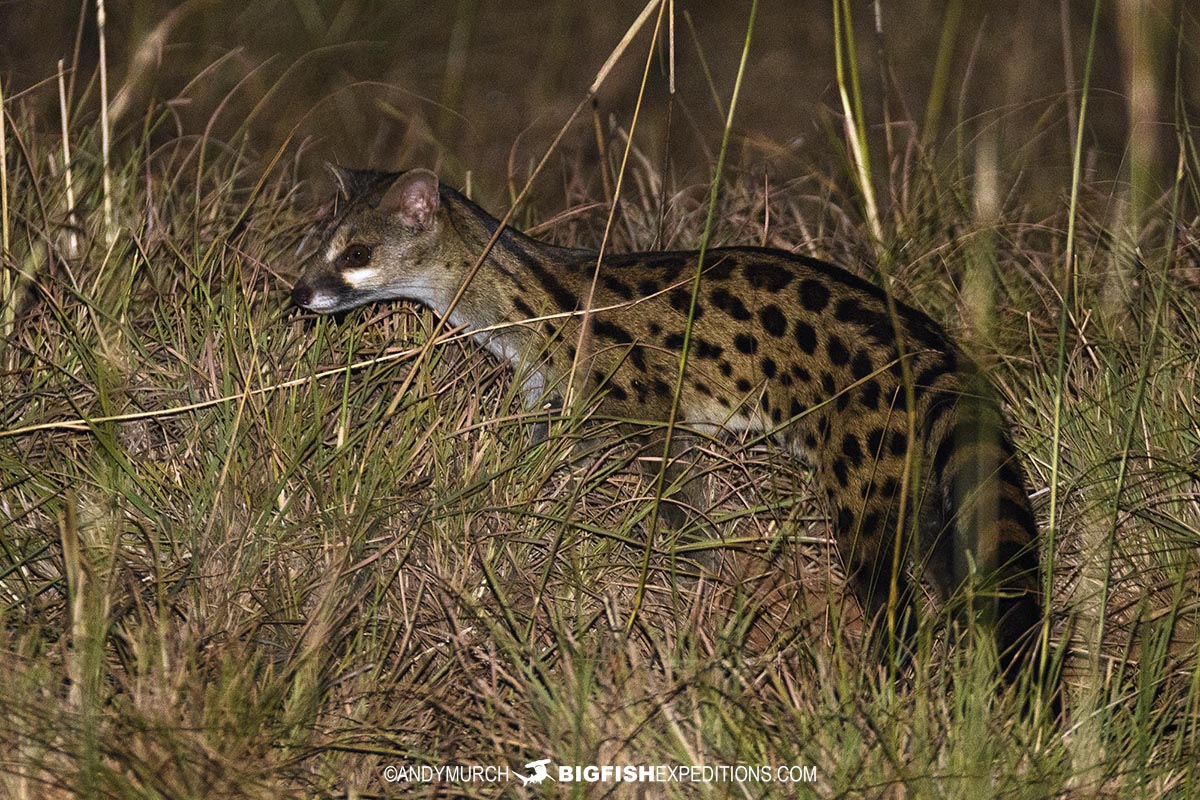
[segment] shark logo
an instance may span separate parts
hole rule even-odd
[[[517,775],[525,787],[531,784],[539,784],[549,778],[547,767],[551,760],[548,758],[530,762],[524,765],[527,770],[533,770],[529,776]]]

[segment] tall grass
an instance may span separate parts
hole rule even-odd
[[[808,474],[768,444],[726,437],[704,442],[697,457],[711,496],[706,541],[646,536],[661,492],[632,465],[638,454],[597,421],[569,418],[544,442],[534,437],[507,370],[424,310],[404,303],[364,309],[339,320],[308,318],[287,306],[296,248],[315,212],[288,167],[291,150],[258,155],[243,142],[171,134],[171,110],[152,102],[110,132],[97,111],[97,88],[5,94],[0,137],[4,301],[0,393],[0,795],[33,797],[612,796],[1191,796],[1200,794],[1197,554],[1200,543],[1198,190],[1200,163],[1185,102],[1175,102],[1176,170],[1169,189],[1138,206],[1139,276],[1112,315],[1108,275],[1121,239],[1107,210],[1126,185],[1082,168],[1090,110],[1077,106],[1075,179],[1048,210],[1006,191],[1030,165],[970,119],[941,139],[887,102],[892,128],[877,130],[846,38],[846,64],[828,144],[840,169],[773,178],[746,148],[728,147],[718,180],[689,182],[656,158],[625,112],[601,134],[602,167],[548,155],[516,177],[559,165],[564,197],[527,205],[529,180],[508,211],[561,243],[619,248],[759,242],[841,262],[947,322],[988,369],[1010,415],[1047,538],[1050,655],[1066,660],[1066,719],[1049,721],[1018,692],[998,693],[986,647],[948,647],[930,624],[910,672],[895,680],[861,652],[862,629]],[[817,782],[572,786],[501,783],[388,784],[387,765],[521,765],[548,756],[557,764],[816,765]],[[712,550],[723,562],[720,577],[698,574],[677,556]],[[714,111],[732,119],[736,104],[717,85]],[[850,3],[833,7],[850,37]],[[1088,98],[1087,66],[1073,84]]]

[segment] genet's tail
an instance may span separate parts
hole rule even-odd
[[[1014,681],[1021,665],[1036,660],[1043,619],[1038,530],[1025,487],[1025,478],[997,406],[985,394],[972,392],[947,401],[934,415],[930,430],[930,480],[942,509],[939,539],[926,545],[945,554],[941,561],[949,567],[951,590],[963,587],[971,580],[973,612],[992,623],[1001,667],[1008,682]]]

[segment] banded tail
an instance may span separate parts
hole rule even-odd
[[[1025,477],[1000,413],[986,391],[972,392],[969,379],[967,392],[953,400],[946,396],[932,405],[927,416],[929,478],[935,494],[929,502],[937,507],[927,531],[937,531],[941,541],[932,543],[929,552],[944,554],[940,561],[955,588],[974,580],[973,612],[992,622],[1000,665],[1007,681],[1013,680],[1020,664],[1033,661],[1043,619],[1037,524],[1027,495]]]

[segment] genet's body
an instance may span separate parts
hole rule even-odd
[[[531,407],[562,391],[572,373],[582,396],[598,396],[605,416],[663,422],[671,413],[685,333],[691,320],[686,370],[679,395],[677,420],[704,433],[723,429],[765,431],[813,467],[827,496],[831,525],[851,577],[868,614],[880,612],[894,583],[902,603],[909,595],[912,575],[922,571],[947,595],[972,580],[994,619],[1001,662],[1010,667],[1024,640],[1041,622],[1036,526],[1020,468],[998,409],[971,365],[930,317],[898,301],[892,317],[883,290],[834,265],[777,250],[748,247],[717,248],[706,252],[694,310],[692,292],[698,252],[605,254],[591,299],[586,353],[577,352],[581,321],[599,259],[595,252],[555,247],[506,228],[451,313],[449,323],[477,331],[480,344],[515,365]],[[293,289],[293,301],[304,308],[328,314],[387,297],[420,301],[442,316],[498,225],[497,220],[423,169],[402,173],[342,172],[343,208],[316,232],[322,242]],[[892,568],[897,557],[908,561],[910,570]],[[904,486],[910,489],[901,519]]]

